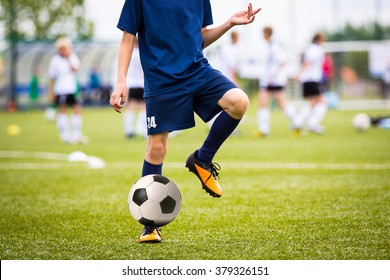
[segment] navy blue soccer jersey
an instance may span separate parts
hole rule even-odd
[[[174,92],[178,89],[192,83],[207,73],[211,66],[203,55],[203,39],[201,33],[201,29],[213,23],[211,7],[209,0],[126,0],[123,7],[117,27],[122,30],[134,35],[138,33],[139,39],[140,56],[145,76],[145,97],[147,97],[169,92]]]

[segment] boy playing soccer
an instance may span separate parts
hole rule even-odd
[[[252,5],[248,4],[248,9],[237,13],[224,23],[211,29],[206,28],[213,23],[210,0],[174,0],[167,2],[159,0],[144,1],[140,0],[126,0],[117,27],[123,31],[118,57],[118,76],[116,85],[110,100],[110,105],[120,113],[127,96],[126,75],[130,61],[134,44],[135,35],[138,34],[141,60],[145,76],[144,94],[146,103],[148,134],[146,152],[141,175],[162,174],[162,165],[167,152],[168,136],[169,132],[189,128],[195,126],[194,112],[205,122],[209,121],[217,114],[222,111],[214,123],[203,145],[189,156],[185,166],[198,177],[203,188],[213,197],[221,197],[222,191],[217,179],[219,166],[213,165],[212,160],[219,148],[237,126],[247,109],[249,101],[247,95],[232,82],[218,71],[213,69],[203,55],[203,49],[214,42],[235,25],[242,25],[252,23],[260,9],[253,10]],[[139,242],[161,242],[160,228],[144,227]]]

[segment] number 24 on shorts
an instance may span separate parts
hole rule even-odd
[[[147,117],[147,126],[149,129],[152,128],[156,128],[157,126],[155,116],[150,116],[152,117]]]

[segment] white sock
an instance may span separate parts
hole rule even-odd
[[[322,103],[317,103],[312,110],[308,120],[308,127],[316,129],[315,128],[319,127],[321,122],[325,116],[327,112],[327,108],[326,104]]]
[[[134,132],[134,125],[133,125],[135,118],[134,112],[130,111],[126,111],[124,112],[123,123],[124,127],[124,131],[126,135],[133,134]]]
[[[290,104],[286,104],[284,109],[284,113],[292,122],[295,116],[296,111],[294,106]]]
[[[135,127],[137,134],[141,135],[142,137],[146,138],[147,134],[146,119],[146,112],[144,111],[139,111],[136,122],[136,127]]]
[[[58,131],[59,131],[61,140],[65,142],[69,142],[70,141],[69,128],[68,118],[67,114],[63,113],[58,113],[57,115],[57,119],[56,119]]]
[[[259,131],[266,135],[268,135],[270,132],[270,109],[265,107],[263,108],[258,109],[257,114],[257,119],[258,127]]]
[[[308,118],[310,114],[312,109],[310,105],[305,105],[296,115],[293,122],[295,127],[298,128],[303,128],[306,123],[307,119]]]
[[[80,114],[72,114],[71,119],[71,128],[72,132],[71,139],[74,141],[80,141],[82,136],[82,118]]]

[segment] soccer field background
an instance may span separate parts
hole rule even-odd
[[[222,198],[212,198],[201,189],[198,179],[184,167],[187,156],[200,146],[207,133],[207,126],[197,119],[197,127],[185,131],[169,140],[169,149],[162,173],[174,181],[181,190],[183,201],[179,216],[170,224],[162,228],[163,243],[159,244],[139,244],[138,240],[142,227],[130,215],[127,205],[127,195],[132,185],[140,176],[145,147],[145,139],[127,139],[123,136],[121,116],[108,107],[84,109],[84,133],[91,139],[87,145],[66,145],[60,142],[55,123],[46,120],[42,111],[30,112],[0,113],[0,231],[0,259],[61,259],[113,260],[158,259],[172,260],[205,259],[320,260],[388,260],[390,256],[390,130],[375,128],[363,133],[356,132],[350,123],[356,111],[329,111],[324,122],[326,134],[322,136],[308,134],[301,137],[292,137],[288,128],[288,122],[281,111],[272,111],[272,134],[266,139],[253,139],[252,134],[256,127],[256,101],[253,99],[250,110],[238,128],[241,135],[230,137],[214,159],[221,165],[220,182],[224,192]],[[49,155],[68,155],[76,150],[87,154],[105,160],[106,168],[92,169],[84,162],[70,162],[62,158],[49,159]],[[21,130],[19,135],[7,135],[7,126],[17,124]],[[390,113],[385,111],[370,111],[373,116]]]

